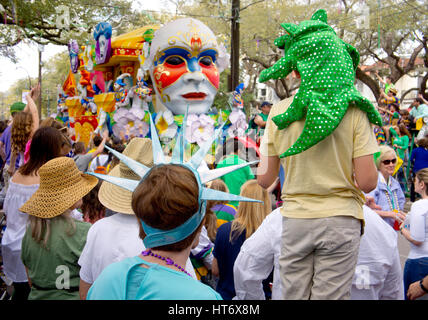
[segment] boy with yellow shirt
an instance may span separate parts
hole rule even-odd
[[[301,80],[299,92],[294,96],[275,104],[270,112],[260,149],[262,155],[257,174],[258,183],[266,188],[275,180],[282,164],[285,174],[282,193],[282,204],[283,225],[280,266],[284,299],[348,299],[357,261],[360,237],[363,232],[363,216],[364,192],[370,192],[376,187],[378,174],[373,159],[373,154],[379,150],[370,122],[381,124],[380,116],[370,102],[363,98],[352,85],[360,55],[337,37],[327,24],[327,17],[324,10],[318,10],[311,19],[298,25],[282,24],[288,34],[276,40],[276,44],[285,51],[285,57],[278,62],[279,66],[261,74],[261,80],[276,79],[287,76],[291,72]],[[314,64],[305,65],[310,49],[315,60],[322,56],[320,69],[314,68]],[[324,74],[311,74],[322,68],[329,70]],[[298,47],[299,41],[304,41],[302,48]],[[318,29],[322,31],[315,34],[310,33]],[[341,72],[335,72],[335,65]]]

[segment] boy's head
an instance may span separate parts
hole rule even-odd
[[[418,107],[419,105],[423,104],[423,100],[422,99],[418,97],[418,98],[415,99],[414,104],[414,105]]]
[[[266,101],[262,102],[262,103],[260,107],[261,112],[262,110],[262,113],[267,115],[270,112],[272,105],[270,102]]]
[[[407,119],[409,116],[409,111],[405,109],[404,110],[400,110],[400,114],[403,119]]]
[[[85,144],[83,142],[79,141],[80,142],[76,142],[73,147],[74,147],[74,154],[84,154],[86,149],[85,146]]]
[[[199,198],[199,189],[197,181],[193,173],[188,169],[179,165],[164,165],[153,168],[147,176],[138,186],[135,190],[132,196],[132,208],[136,216],[149,226],[153,228],[164,230],[171,230],[183,224],[198,211],[199,207],[198,196]],[[195,239],[196,235],[204,221],[202,221],[198,228],[191,234],[184,239],[175,243],[158,247],[155,249],[169,251],[180,251],[185,249],[191,245]],[[140,238],[144,239],[146,235],[143,228],[140,223]],[[158,196],[162,193],[162,197]]]

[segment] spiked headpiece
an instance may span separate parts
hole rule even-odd
[[[147,177],[149,172],[155,167],[170,164],[182,166],[190,170],[194,175],[198,184],[199,191],[198,200],[198,211],[193,215],[183,224],[171,230],[164,230],[153,228],[141,220],[142,226],[146,235],[143,241],[146,248],[151,248],[170,244],[178,242],[186,238],[195,231],[200,224],[205,215],[206,201],[210,200],[233,201],[262,202],[261,201],[206,188],[204,184],[243,167],[257,163],[257,161],[221,168],[205,171],[198,172],[198,168],[209,150],[213,142],[218,139],[223,129],[224,124],[215,131],[213,137],[203,145],[200,148],[191,158],[188,162],[184,162],[185,140],[185,125],[183,125],[181,130],[177,137],[176,144],[172,154],[172,158],[170,163],[166,162],[152,117],[150,119],[154,167],[150,168],[106,146],[109,151],[118,158],[140,177],[140,181],[128,179],[95,173],[88,173],[98,178],[114,184],[129,191],[133,192],[142,181]],[[184,118],[184,124],[187,120],[187,111]]]

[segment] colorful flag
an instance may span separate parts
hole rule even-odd
[[[63,87],[62,87],[65,94],[70,97],[77,95],[77,89],[76,82],[74,76],[70,68],[68,76],[63,85]]]

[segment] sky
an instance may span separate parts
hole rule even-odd
[[[34,78],[38,77],[38,48],[37,44],[25,43],[22,42],[16,46],[16,51],[19,62],[15,64],[5,57],[0,56],[0,92],[6,92],[16,80],[24,78],[28,79],[28,77]],[[166,0],[161,1],[145,0],[141,0],[137,1],[133,1],[133,5],[134,9],[156,10],[157,11],[170,7],[171,9],[171,3]],[[42,61],[46,62],[55,55],[59,53],[67,50],[67,46],[61,46],[50,44],[45,46],[42,55]]]

